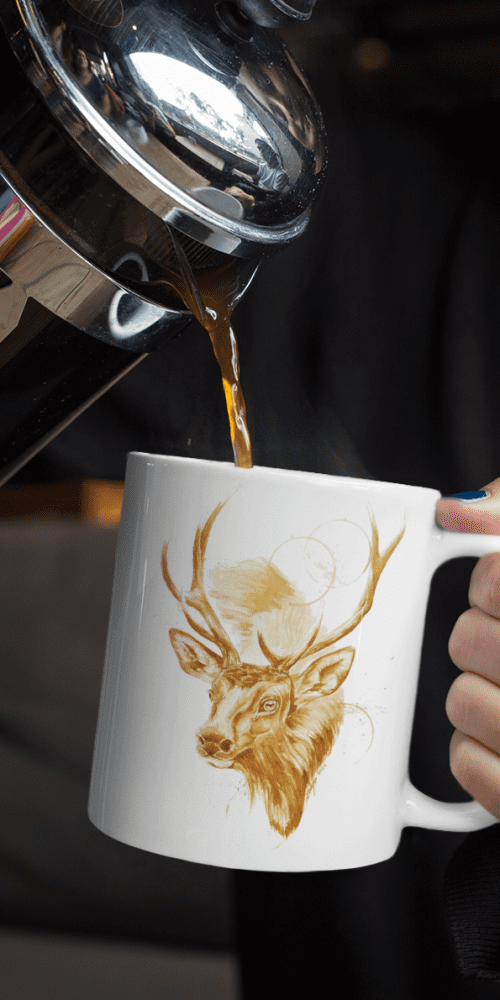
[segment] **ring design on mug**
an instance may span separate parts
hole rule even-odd
[[[209,718],[196,733],[198,753],[214,767],[238,769],[246,780],[252,805],[257,795],[262,798],[270,826],[286,839],[299,826],[308,797],[338,735],[344,719],[345,705],[342,688],[354,661],[355,649],[352,645],[333,650],[332,646],[354,630],[371,608],[380,574],[405,533],[405,526],[381,555],[379,551],[379,537],[373,514],[369,512],[372,533],[369,545],[368,578],[362,595],[352,615],[340,625],[325,631],[322,616],[294,653],[274,653],[263,636],[262,617],[282,616],[273,634],[296,633],[312,619],[311,604],[278,565],[263,557],[218,568],[211,597],[225,600],[225,617],[233,620],[242,636],[250,632],[253,619],[258,618],[257,642],[267,661],[266,665],[245,662],[210,603],[204,581],[206,551],[211,529],[227,500],[217,505],[203,525],[198,527],[193,546],[191,591],[181,593],[170,576],[167,560],[168,542],[163,545],[161,563],[165,584],[179,604],[192,631],[218,648],[217,653],[189,633],[173,628],[168,633],[181,667],[186,673],[211,684],[209,696],[213,706]],[[328,547],[311,537],[289,540],[319,546],[313,576],[313,587],[324,580],[333,585],[336,565],[328,564],[320,552]],[[309,662],[310,657],[321,652],[321,656]],[[196,620],[192,612],[196,612],[203,624]],[[311,565],[305,572],[311,578]]]

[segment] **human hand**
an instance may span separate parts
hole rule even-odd
[[[446,713],[455,730],[450,743],[450,768],[458,783],[496,818],[500,820],[500,552],[482,556],[473,570],[468,593],[470,608],[459,616],[450,637],[448,647],[450,657],[462,673],[451,685],[445,705]],[[442,499],[437,502],[436,514],[438,522],[448,530],[500,535],[500,477],[483,488],[491,495],[475,502],[462,502],[456,499]]]

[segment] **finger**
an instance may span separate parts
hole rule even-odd
[[[478,608],[472,608],[462,614],[457,620],[450,636],[448,644],[448,652],[453,662],[460,670],[473,672],[482,675],[493,683],[500,685],[500,621],[483,612]]]
[[[445,707],[448,718],[454,727],[463,734],[474,739],[495,753],[500,755],[500,688],[479,675],[467,672],[456,678],[449,691]]]
[[[450,768],[454,776],[461,786],[488,811],[500,820],[500,758],[486,747],[467,736],[455,730],[450,743]]]
[[[448,530],[500,535],[500,477],[482,488],[489,494],[485,499],[481,499],[471,503],[452,498],[441,498],[436,504],[436,516],[439,523]]]
[[[500,620],[500,553],[496,552],[483,556],[476,564],[471,576],[468,598],[471,607],[476,607]]]

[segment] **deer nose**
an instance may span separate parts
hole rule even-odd
[[[233,741],[216,734],[209,734],[205,736],[199,735],[198,739],[200,746],[206,755],[212,755],[220,751],[227,753],[233,748]]]

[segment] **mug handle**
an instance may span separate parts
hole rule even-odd
[[[400,818],[402,826],[411,826],[444,831],[469,832],[481,829],[499,822],[495,817],[476,801],[461,803],[445,803],[428,796],[415,788],[407,775],[403,785],[401,797]],[[468,556],[480,557],[493,552],[500,551],[500,536],[478,535],[473,533],[451,532],[441,527],[436,521],[432,539],[429,572],[430,579],[439,566],[450,559]]]

